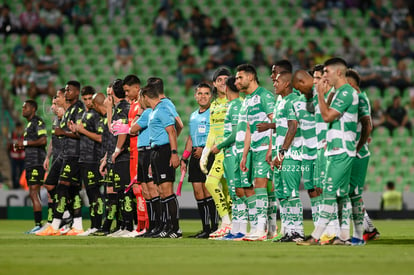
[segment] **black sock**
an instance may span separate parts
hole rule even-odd
[[[80,186],[72,185],[69,188],[69,192],[71,200],[72,200],[73,218],[77,218],[81,217],[82,201],[79,193],[81,189],[81,187]]]
[[[125,194],[124,198],[124,202],[122,216],[124,224],[124,229],[131,231],[133,230],[133,212],[134,214],[133,207],[134,205],[132,201],[133,201],[133,197],[132,190],[129,190],[127,194]]]
[[[51,202],[48,202],[48,214],[47,219],[48,223],[52,223],[54,215],[53,215],[55,207],[56,197],[56,190],[54,187],[52,190],[48,190],[48,192]]]
[[[56,189],[57,199],[56,206],[54,210],[54,217],[58,219],[62,219],[63,214],[66,209],[66,208],[69,203],[69,187],[65,185],[61,184],[59,184]]]
[[[166,231],[170,230],[171,226],[171,221],[169,217],[167,204],[166,199],[161,199],[161,204],[162,214],[160,220],[160,225],[162,225],[166,230]]]
[[[153,216],[153,212],[151,200],[146,200],[147,216],[148,214],[149,222],[149,226],[148,231],[151,231],[154,227],[154,221],[152,217]]]
[[[132,202],[132,214],[133,222],[138,225],[138,221],[137,206],[137,199],[135,195],[134,195],[132,191],[130,192],[132,192],[131,196]]]
[[[214,201],[212,197],[208,197],[204,199],[206,202],[206,203],[209,213],[211,224],[211,230],[214,231],[218,228],[219,218]]]
[[[35,225],[37,226],[41,226],[42,216],[42,212],[40,211],[34,211],[34,217]]]
[[[210,226],[208,208],[206,202],[204,199],[200,199],[202,200],[197,200],[197,205],[199,213],[202,223],[202,228],[204,232],[206,232],[210,231]]]
[[[110,231],[113,220],[116,218],[117,210],[117,194],[115,193],[110,193],[106,195],[108,199],[106,207],[106,218],[104,223],[101,230],[109,232]]]
[[[179,230],[179,210],[178,201],[175,194],[174,194],[164,199],[165,200],[168,211],[168,216],[170,220],[171,229],[175,232]]]
[[[160,228],[163,223],[162,219],[163,215],[163,209],[161,201],[161,198],[158,196],[153,198],[152,197],[151,201],[153,212],[152,216],[153,218],[154,224],[154,228]]]

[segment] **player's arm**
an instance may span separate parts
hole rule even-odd
[[[102,135],[100,134],[89,131],[83,127],[83,124],[78,124],[77,129],[78,133],[82,134],[86,136],[90,139],[100,143],[102,143]]]
[[[323,93],[318,91],[318,99],[321,115],[324,121],[328,123],[329,123],[333,121],[341,115],[338,111],[332,108],[329,108],[328,104],[325,101],[324,95]]]
[[[361,129],[361,134],[360,139],[357,145],[357,152],[359,152],[363,146],[367,141],[372,130],[372,123],[371,118],[368,114],[367,116],[363,116],[360,120],[362,128]]]
[[[285,137],[284,142],[281,149],[286,150],[289,148],[296,134],[298,125],[298,121],[296,120],[288,120],[288,129]]]
[[[175,150],[176,152],[177,148],[177,133],[174,125],[169,125],[171,126],[167,126],[165,129],[167,132],[169,139],[171,151]],[[170,164],[174,169],[178,167],[180,163],[177,153],[171,153]]]
[[[229,146],[235,142],[236,138],[236,134],[237,130],[236,131],[237,125],[237,123],[236,125],[232,125],[232,130],[230,135],[224,140],[220,143],[216,145],[213,146],[212,151],[214,153],[218,153],[219,151],[220,150]]]
[[[251,139],[250,126],[248,122],[247,125],[245,135],[244,145],[242,159],[240,165],[240,167],[241,171],[245,172],[249,170],[248,169],[246,166],[247,160],[247,156],[250,149]]]
[[[176,116],[175,119],[175,125],[177,137],[179,136],[182,131],[182,130],[184,127],[184,125],[180,117],[178,116]]]
[[[47,140],[46,136],[42,136],[35,140],[24,140],[23,145],[25,147],[41,147],[47,145]]]
[[[182,171],[186,172],[187,170],[188,159],[191,154],[192,148],[192,140],[190,134],[187,138],[185,146],[185,149],[180,161],[181,171]]]

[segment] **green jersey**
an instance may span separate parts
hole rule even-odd
[[[251,95],[246,95],[245,99],[242,102],[239,113],[238,121],[236,129],[236,145],[237,153],[242,153],[244,148],[245,134],[246,134],[247,126],[247,111],[248,107],[247,102],[250,98]]]
[[[258,87],[250,96],[245,99],[247,106],[247,120],[250,126],[251,142],[250,146],[252,151],[255,152],[267,150],[270,142],[271,135],[271,131],[270,129],[260,133],[257,129],[257,124],[262,123],[267,123],[272,122],[267,115],[272,114],[275,104],[275,97],[271,92],[267,90],[262,87]]]
[[[359,101],[358,106],[358,123],[357,128],[356,143],[357,145],[359,141],[361,136],[362,125],[360,121],[362,117],[369,116],[371,115],[371,109],[370,105],[369,100],[365,92],[362,92],[358,94]],[[364,158],[369,156],[370,154],[368,147],[368,143],[366,142],[361,149],[357,154],[358,159],[359,158]]]
[[[302,159],[311,160],[316,159],[317,155],[317,139],[315,129],[316,128],[315,121],[315,114],[313,110],[313,99],[307,100],[305,96],[301,94],[297,100],[293,102],[292,106],[292,110],[289,115],[288,120],[294,120],[298,121],[298,129],[296,134],[297,136],[299,131],[301,135],[301,143]]]
[[[327,147],[326,156],[336,155],[344,153],[351,157],[356,157],[356,138],[358,119],[358,95],[355,89],[354,89],[349,84],[345,84],[337,89],[330,107],[340,113],[340,116],[330,123],[328,124],[327,137]]]
[[[237,127],[239,116],[240,110],[243,100],[240,98],[236,98],[228,103],[228,107],[226,115],[224,121],[224,138],[223,142],[217,145],[218,149],[226,148],[235,145],[235,138],[236,134],[234,130],[232,129]]]
[[[323,119],[321,114],[319,105],[318,101],[318,97],[316,89],[314,89],[314,94],[313,99],[315,110],[315,117],[316,129],[317,145],[317,149],[320,149],[325,147],[326,143],[326,134],[328,125]],[[329,96],[330,92],[329,92],[325,94],[325,102]]]
[[[276,129],[272,139],[272,145],[274,150],[278,150],[282,148],[288,129],[288,119],[295,119],[295,114],[293,110],[293,106],[294,102],[298,99],[298,95],[293,92],[279,100],[276,104],[274,111],[274,115],[273,120],[276,125]],[[285,158],[290,158],[296,160],[301,160],[301,145],[302,143],[301,138],[300,129],[298,128],[295,136],[288,150],[285,154]]]

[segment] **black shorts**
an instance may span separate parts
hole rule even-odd
[[[187,172],[188,170],[188,182],[200,182],[204,183],[206,180],[206,175],[201,171],[200,164],[200,159],[195,157],[192,154],[188,165]],[[214,162],[215,155],[211,153],[210,152],[208,159],[207,167],[208,171],[209,171]]]
[[[66,158],[63,158],[63,160],[59,181],[61,181],[68,182],[72,184],[77,185],[81,182],[79,181],[80,177],[80,165],[78,161],[79,157],[70,157]]]
[[[147,147],[143,148],[139,147],[141,148],[138,148],[138,155],[137,176],[137,181],[142,183],[147,183],[153,181],[153,177],[149,175],[149,167],[150,163],[151,149]]]
[[[44,182],[45,171],[43,167],[41,166],[36,166],[32,167],[26,168],[26,178],[28,186],[35,185],[42,185]]]
[[[175,182],[175,169],[169,164],[171,155],[171,149],[169,144],[165,144],[167,145],[157,146],[151,150],[151,166],[153,179],[155,184],[159,185],[165,182]]]
[[[49,172],[45,181],[45,185],[50,185],[55,186],[58,184],[62,166],[63,162],[63,159],[59,157],[53,161],[51,166],[49,170]]]
[[[114,188],[114,191],[118,192],[119,191],[124,190],[129,184],[131,180],[130,178],[130,174],[129,161],[122,161],[120,162],[116,162],[113,164],[112,173],[110,173],[111,179],[111,183]]]
[[[101,178],[102,178],[99,172],[99,163],[81,163],[80,176],[81,180],[83,183],[86,189],[89,189],[93,187],[97,186],[99,187],[101,183]]]

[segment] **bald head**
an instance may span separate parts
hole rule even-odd
[[[303,70],[298,70],[294,73],[292,83],[294,88],[300,91],[301,93],[306,94],[311,92],[312,91],[313,83],[313,78],[307,71]]]
[[[106,113],[106,108],[104,104],[105,99],[105,95],[102,93],[97,93],[93,95],[92,100],[93,108],[98,112],[103,115],[107,114]]]

